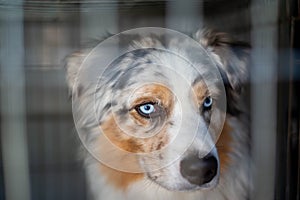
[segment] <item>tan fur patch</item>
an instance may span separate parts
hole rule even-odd
[[[199,107],[200,107],[202,103],[207,96],[209,96],[209,92],[207,87],[204,81],[200,81],[198,82],[193,86],[193,90],[195,94],[194,98],[196,98],[195,101]]]
[[[140,171],[140,167],[136,156],[133,156],[123,151],[120,151],[113,145],[111,143],[103,133],[98,139],[98,144],[96,152],[101,159],[101,161],[109,165],[122,168],[128,168],[134,171]],[[105,175],[107,182],[112,185],[122,190],[126,190],[129,185],[134,182],[138,181],[144,177],[144,173],[129,173],[120,171],[116,169],[111,168],[99,162],[99,169],[103,175]]]
[[[132,136],[130,136],[125,133],[120,129],[113,116],[111,116],[106,122],[102,123],[101,128],[103,132],[104,135],[115,145],[121,149],[129,152],[136,153],[148,153],[156,150],[160,150],[163,147],[168,143],[168,136],[166,131],[167,127],[163,127],[157,134],[151,137],[147,138],[136,138]],[[127,131],[131,131],[134,130],[133,127],[127,127]]]
[[[122,150],[134,153],[145,153],[154,151],[159,150],[165,146],[168,142],[168,137],[166,131],[166,127],[162,129],[159,133],[149,138],[135,138],[125,134],[118,126],[113,116],[111,115],[108,120],[102,123],[101,127],[103,134],[99,138],[99,151],[101,151],[101,155],[105,157],[105,159],[109,160],[118,166],[124,166],[124,160],[127,164],[132,165],[133,168],[139,168],[137,157],[127,156],[127,154],[121,151],[120,152],[113,149],[111,145],[109,145],[109,141],[116,146]],[[115,186],[124,190],[132,183],[141,179],[144,177],[144,173],[132,173],[122,172],[108,167],[100,164],[100,169],[103,174],[106,175],[108,182]],[[131,129],[131,126],[126,128]]]
[[[217,147],[218,152],[220,160],[221,172],[222,173],[223,173],[231,162],[231,159],[229,155],[232,150],[232,146],[231,148],[232,142],[232,137],[230,133],[232,131],[232,127],[225,121],[225,123],[223,129],[219,138],[216,145]]]
[[[174,105],[174,96],[172,92],[166,87],[162,85],[158,84],[150,84],[142,87],[138,89],[135,93],[137,97],[136,98],[131,104],[131,108],[133,108],[138,105],[145,103],[151,102],[153,103],[157,103],[165,108],[166,113],[168,116],[172,112]]]
[[[133,140],[131,137],[122,131],[116,122],[114,117],[112,116],[110,116],[108,120],[103,123],[102,122],[101,128],[103,132],[103,133],[111,142],[122,150],[134,153],[142,152],[142,147],[137,140]],[[130,129],[130,127],[127,128]]]
[[[145,127],[150,126],[150,124],[151,124],[149,120],[139,115],[135,109],[131,109],[130,112],[130,114],[135,122],[136,123]]]
[[[114,186],[123,190],[126,190],[130,184],[140,180],[144,177],[144,174],[142,173],[129,173],[116,170],[106,166],[102,164],[100,164],[100,169],[103,175],[105,173],[108,183],[114,185]]]
[[[135,109],[136,106],[144,103],[153,102],[157,103],[165,109],[165,113],[164,120],[167,120],[168,115],[170,115],[173,109],[174,103],[174,96],[170,90],[166,87],[162,85],[156,84],[152,84],[150,85],[146,85],[140,88],[135,91],[135,99],[132,101],[128,117],[131,117],[135,123],[126,125],[122,123],[122,130],[121,130],[112,114],[106,121],[102,123],[101,128],[104,134],[113,144],[117,146],[123,150],[134,153],[148,153],[163,148],[168,142],[168,135],[166,131],[168,124],[166,123],[160,128],[159,132],[154,135],[148,138],[147,135],[152,133],[145,133],[144,138],[140,138],[131,136],[122,131],[125,131],[131,133],[135,133],[137,129],[141,132],[148,129],[144,129],[143,127],[148,127],[152,122],[148,119],[144,117],[137,113]],[[140,124],[142,127],[138,127]]]

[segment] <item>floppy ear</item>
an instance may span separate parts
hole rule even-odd
[[[77,51],[66,57],[64,61],[65,63],[66,74],[66,78],[68,85],[69,89],[69,93],[72,95],[76,95],[80,96],[81,91],[83,86],[78,83],[75,87],[76,80],[79,72],[80,67],[84,60],[94,47],[107,38],[108,38],[114,34],[107,32],[104,35],[98,38],[92,38],[88,39],[82,47],[80,51]]]
[[[237,103],[240,93],[242,92],[243,86],[249,79],[249,60],[250,46],[247,42],[236,41],[227,34],[206,29],[204,30],[198,31],[195,35],[196,40],[207,50],[216,62],[222,77],[225,86],[227,98],[227,112],[231,114],[239,114],[239,109]]]
[[[79,69],[83,61],[87,54],[86,51],[77,51],[79,52],[75,52],[67,57],[66,57],[65,61],[66,77],[67,82],[69,90],[70,95],[76,95],[74,94],[80,95],[80,86],[78,85],[75,86],[76,81]],[[75,87],[77,88],[74,88]]]

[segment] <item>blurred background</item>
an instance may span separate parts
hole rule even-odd
[[[300,0],[145,0],[51,0],[47,1],[33,0],[0,0],[0,132],[0,200],[30,200],[77,200],[88,199],[88,195],[84,171],[78,157],[78,148],[80,144],[72,119],[71,103],[65,81],[64,58],[74,51],[79,49],[93,39],[102,37],[109,33],[117,33],[128,29],[149,26],[170,28],[186,33],[190,33],[204,26],[230,33],[238,39],[249,42],[252,47],[252,64],[250,72],[251,78],[248,89],[248,98],[251,115],[252,144],[253,148],[252,155],[258,170],[253,175],[255,190],[250,199],[300,199],[300,162],[299,129],[300,117],[299,113],[300,77]]]

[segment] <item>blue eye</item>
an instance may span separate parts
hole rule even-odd
[[[154,106],[154,105],[147,103],[149,104],[142,105],[139,107],[140,111],[144,113],[145,114],[150,114],[155,111]]]
[[[140,115],[143,115],[141,116],[149,118],[151,114],[155,112],[155,110],[156,112],[155,107],[153,103],[148,103],[140,105],[136,108],[136,109]]]
[[[213,102],[213,99],[210,97],[208,97],[204,100],[203,105],[204,109],[208,110],[209,108],[210,110]]]

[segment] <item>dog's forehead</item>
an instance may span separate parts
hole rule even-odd
[[[204,77],[209,71],[209,67],[211,67],[212,63],[208,62],[207,58],[199,59],[198,57],[197,63],[193,63],[192,59],[187,57],[181,52],[164,51],[160,49],[150,48],[152,49],[139,49],[128,53],[115,60],[108,69],[106,75],[109,82],[115,82],[114,89],[123,89],[136,84],[156,83],[167,84],[169,87],[176,86],[181,83],[186,82],[191,85],[195,80],[199,80],[199,77]]]
[[[97,93],[96,98],[101,97],[104,108],[107,104],[106,100],[113,99],[113,102],[124,108],[129,106],[128,100],[137,89],[150,84],[159,84],[168,88],[174,95],[178,101],[188,103],[191,99],[191,92],[193,92],[193,86],[197,81],[204,80],[205,84],[212,86],[216,85],[215,83],[221,80],[215,73],[216,71],[216,67],[209,55],[204,49],[197,53],[196,49],[190,48],[186,45],[182,46],[176,41],[169,40],[169,43],[162,44],[158,41],[155,42],[151,40],[146,46],[141,45],[137,47],[138,42],[135,42],[136,46],[117,58],[106,67],[97,84]],[[99,107],[100,112],[103,109]],[[136,95],[137,99],[140,96]]]

